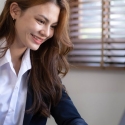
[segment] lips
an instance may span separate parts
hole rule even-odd
[[[33,39],[36,44],[40,44],[43,43],[44,39],[42,39],[39,37],[33,34],[31,34]]]
[[[38,39],[42,39],[40,38],[39,37],[32,34],[31,34],[34,38]]]

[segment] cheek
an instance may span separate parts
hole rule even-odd
[[[34,20],[27,24],[28,28],[27,29],[31,32],[39,32],[41,30],[41,26],[35,21]]]
[[[15,25],[16,35],[20,35],[19,36],[24,32],[24,27],[21,26],[23,25],[24,26],[21,22],[17,21],[16,20]]]
[[[50,38],[53,37],[54,33],[55,33],[53,29],[50,33]]]
[[[27,30],[33,30],[38,28],[38,26],[36,22],[32,17],[28,16],[27,17],[23,17],[22,22],[21,21],[22,25],[19,26],[22,27],[23,26],[25,30],[29,31]]]

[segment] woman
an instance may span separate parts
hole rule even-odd
[[[6,0],[5,5],[0,17],[0,100],[0,125],[45,125],[47,118],[51,114],[55,119],[58,125],[87,125],[81,117],[77,111],[71,100],[67,94],[65,89],[60,80],[61,75],[65,76],[68,71],[68,63],[65,57],[68,52],[72,49],[72,44],[70,41],[68,34],[68,26],[69,8],[67,0]]]

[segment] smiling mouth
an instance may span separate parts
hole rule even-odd
[[[36,36],[32,34],[31,35],[35,38],[41,40],[43,40],[37,36]]]
[[[33,40],[34,40],[36,44],[40,44],[43,43],[44,39],[42,39],[39,37],[33,34],[31,34],[33,38]]]

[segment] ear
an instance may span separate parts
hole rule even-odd
[[[10,8],[10,14],[13,20],[17,19],[21,14],[21,10],[17,3],[16,2],[12,2],[14,3],[11,3]]]

